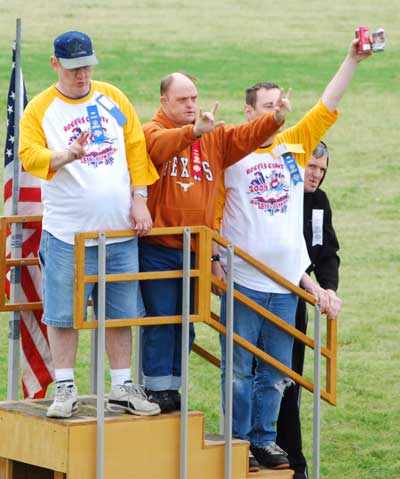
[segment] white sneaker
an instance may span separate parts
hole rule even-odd
[[[107,406],[107,409],[112,412],[127,412],[131,414],[143,416],[148,416],[160,414],[161,410],[158,404],[149,401],[143,389],[139,386],[134,384],[130,381],[126,381],[123,385],[119,385],[112,388],[109,394]]]
[[[78,411],[77,393],[78,394],[76,386],[70,382],[62,382],[60,383],[56,383],[55,387],[54,396],[54,401],[49,407],[46,413],[47,417],[64,418],[69,418]]]

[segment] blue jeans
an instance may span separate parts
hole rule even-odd
[[[42,295],[44,306],[43,322],[50,326],[65,328],[73,328],[74,278],[74,245],[62,241],[56,238],[47,231],[43,230],[39,252],[42,274]],[[138,281],[124,281],[122,282],[107,282],[106,287],[106,319],[130,318],[144,316],[144,309]],[[138,271],[138,242],[136,238],[121,242],[106,244],[106,273],[134,273]],[[85,275],[94,275],[98,274],[98,246],[90,246],[85,248]],[[92,295],[94,310],[97,315],[97,283],[91,283],[85,285],[85,313],[87,308],[88,298]]]
[[[142,363],[145,387],[155,391],[172,389],[176,390],[180,388],[181,382],[181,346],[182,328],[180,324],[167,324],[165,325],[146,326],[142,328]],[[141,281],[142,294],[147,316],[166,316],[182,314],[182,279],[165,279],[161,280],[149,280]],[[140,271],[155,271],[180,270],[183,266],[183,251],[178,249],[165,247],[160,245],[148,244],[141,240],[139,248],[139,255]],[[194,281],[191,279],[190,290],[190,311],[193,312],[194,296]],[[190,349],[195,337],[193,322],[190,326]],[[194,267],[194,253],[191,257],[191,267]]]
[[[275,424],[277,420],[284,389],[292,382],[280,372],[263,361],[256,358],[256,364],[255,375],[253,371],[253,355],[239,345],[234,344],[233,357],[233,403],[232,436],[246,440],[257,447],[262,447],[276,441]],[[276,326],[235,299],[234,306],[234,331],[248,341],[287,366],[291,368],[293,338]],[[267,293],[257,291],[235,284],[235,288],[263,307],[293,326],[295,322],[295,316],[297,301],[297,297],[292,294]],[[224,409],[225,364],[225,335],[220,335],[222,355],[221,368],[222,403]],[[226,297],[223,295],[221,303],[221,322],[226,325]]]

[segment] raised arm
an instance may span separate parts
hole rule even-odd
[[[145,135],[148,152],[152,160],[155,165],[161,165],[175,156],[195,141],[196,137],[193,132],[193,125],[187,125],[183,127],[171,128],[166,128],[152,121],[143,125],[143,130]]]
[[[201,135],[206,134],[223,125],[224,121],[216,121],[214,117],[220,103],[216,102],[210,111],[204,112],[201,109],[197,118],[195,124],[190,124],[180,127],[172,128],[168,128],[155,121],[152,121],[144,125],[143,128],[145,134],[148,152],[154,164],[158,165],[162,164],[178,154],[198,139]]]
[[[358,39],[354,39],[350,47],[348,54],[340,67],[326,88],[322,96],[322,103],[331,111],[335,111],[344,93],[352,78],[358,64],[373,53],[369,52],[358,52],[357,49]]]
[[[282,116],[274,113],[265,113],[264,115],[246,124],[225,127],[218,133],[222,136],[221,140],[224,146],[224,168],[229,166],[240,160],[263,144],[266,138],[273,136],[278,132],[282,125]],[[278,115],[280,122],[275,119]]]

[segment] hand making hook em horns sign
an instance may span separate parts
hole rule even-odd
[[[199,111],[199,114],[196,120],[193,131],[196,137],[200,137],[203,134],[208,133],[225,123],[224,121],[215,121],[215,114],[219,106],[219,102],[217,100],[212,108],[210,112],[203,112],[201,108]]]

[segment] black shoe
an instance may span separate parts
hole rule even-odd
[[[180,411],[181,409],[181,396],[178,390],[167,390],[168,393],[173,402],[174,406],[174,410]]]
[[[257,460],[256,460],[254,456],[250,455],[249,458],[249,472],[258,472],[260,469],[260,465]]]
[[[175,410],[175,402],[170,390],[155,391],[148,389],[145,390],[148,399],[150,402],[157,403],[163,413],[170,412]]]
[[[293,478],[294,479],[308,479],[308,476],[303,472],[295,472]]]
[[[276,469],[284,469],[289,468],[289,462],[287,457],[287,453],[280,448],[276,443],[272,443],[262,447],[257,447],[253,445],[250,445],[250,449],[252,453],[260,465],[264,467]]]

